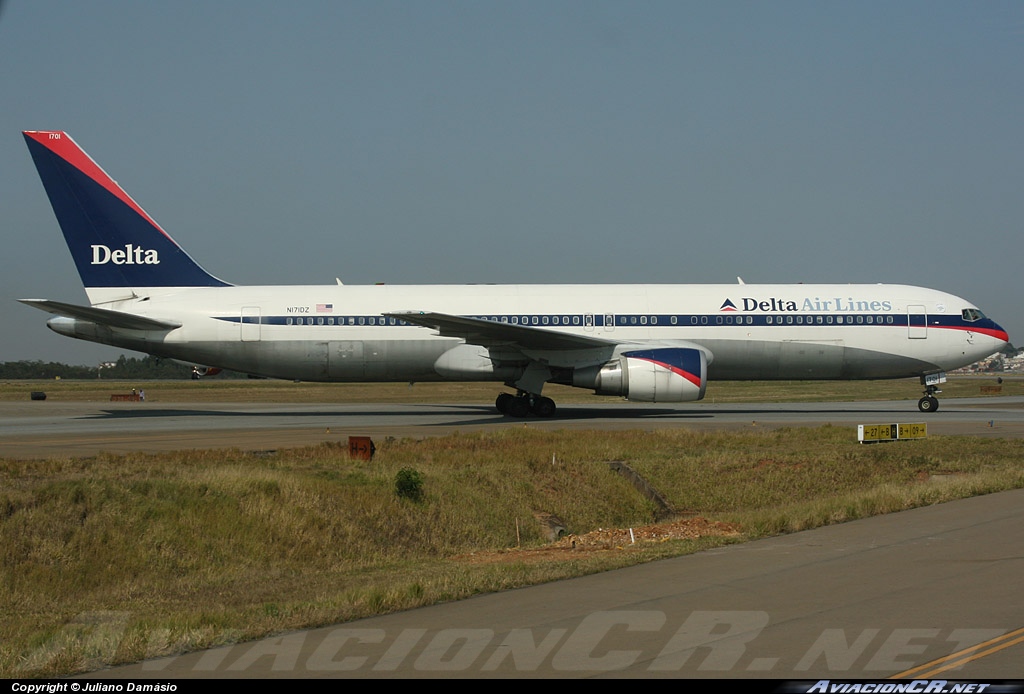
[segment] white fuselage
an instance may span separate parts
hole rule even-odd
[[[181,323],[180,328],[161,333],[113,329],[79,321],[51,322],[55,330],[72,336],[122,346],[162,356],[264,376],[317,381],[505,380],[506,376],[484,364],[451,365],[440,357],[463,341],[383,314],[425,310],[639,345],[689,342],[709,350],[709,380],[896,378],[938,372],[967,365],[1000,349],[1006,341],[984,330],[985,320],[974,325],[962,317],[971,304],[945,292],[903,285],[538,285],[318,286],[153,288],[135,299],[102,303],[103,308]],[[571,368],[579,355],[541,356],[557,368]],[[489,345],[493,364],[500,363],[501,345]],[[102,297],[106,290],[89,290],[93,302]]]

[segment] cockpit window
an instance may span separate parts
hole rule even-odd
[[[973,308],[962,309],[962,317],[965,321],[972,322],[985,319],[985,316],[979,309]]]

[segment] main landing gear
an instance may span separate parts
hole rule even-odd
[[[538,395],[528,393],[524,391],[519,391],[516,396],[506,392],[499,394],[495,402],[496,409],[503,415],[517,418],[521,418],[533,415],[543,418],[548,418],[554,416],[556,405],[552,399]]]
[[[941,392],[936,385],[928,385],[925,389],[925,395],[919,400],[918,405],[920,412],[933,412],[937,410],[939,406],[939,401],[934,395]]]

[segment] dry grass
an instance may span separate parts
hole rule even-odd
[[[713,434],[679,429],[650,432],[544,432],[526,428],[416,440],[381,441],[373,462],[351,460],[340,446],[324,445],[260,456],[232,450],[36,461],[0,460],[0,600],[7,608],[0,617],[0,677],[55,676],[309,626],[329,623],[622,566],[736,541],[1024,485],[1022,440],[943,438],[874,446],[857,445],[855,430],[824,428]],[[656,509],[604,463],[626,459],[677,508],[740,527],[742,538],[712,537],[673,541],[543,561],[518,561],[512,547],[539,548],[548,544],[535,513],[555,514],[571,533],[652,523]],[[395,495],[395,475],[403,467],[421,472],[425,497],[418,504]],[[459,559],[483,552],[502,552],[506,561],[481,563]]]

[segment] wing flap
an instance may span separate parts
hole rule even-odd
[[[535,327],[434,312],[412,311],[387,313],[383,315],[417,325],[434,329],[442,336],[460,338],[469,343],[488,347],[505,346],[526,350],[576,350],[614,345],[615,342],[600,338]]]

